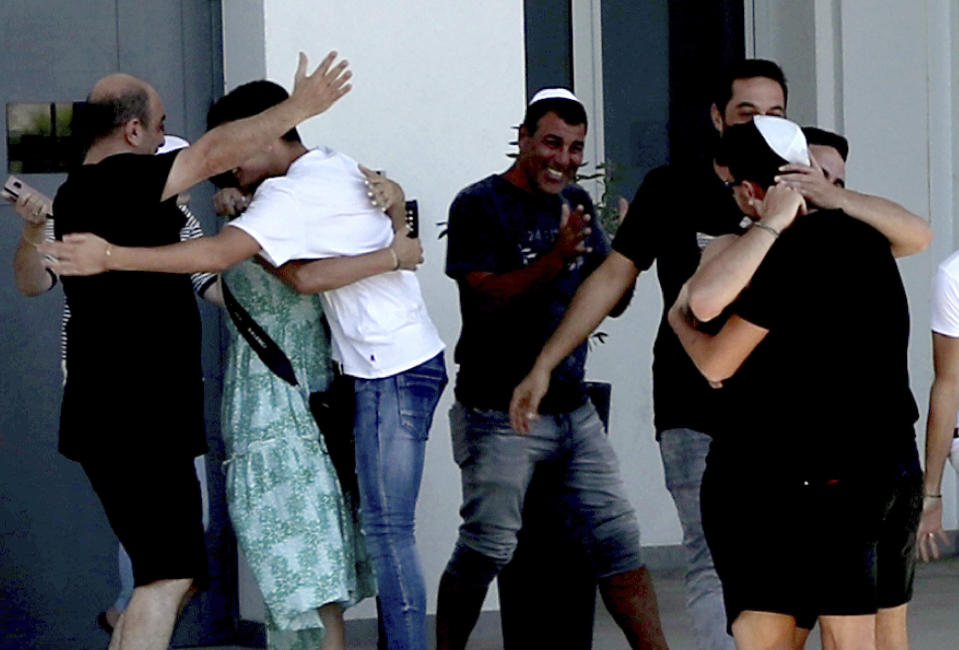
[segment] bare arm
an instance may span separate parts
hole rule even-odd
[[[759,208],[760,224],[767,228],[754,226],[738,237],[726,236],[715,239],[705,251],[699,267],[688,283],[688,291],[680,295],[688,298],[688,308],[699,321],[707,322],[718,316],[746,287],[776,239],[776,232],[780,232],[789,226],[798,214],[805,211],[805,202],[798,192],[783,185],[777,185],[769,189]]]
[[[24,220],[23,228],[14,255],[13,264],[16,284],[19,291],[25,296],[33,297],[48,291],[54,285],[54,278],[44,265],[44,257],[37,248],[47,237],[47,216],[51,211],[51,200],[43,194],[24,192],[14,202],[16,211]],[[13,197],[4,193],[4,197],[13,202]]]
[[[31,297],[37,296],[49,290],[54,285],[54,279],[44,265],[44,256],[38,252],[37,245],[45,239],[43,224],[32,224],[28,222],[24,224],[22,232],[15,251],[13,263],[16,285],[18,289],[24,296]]]
[[[923,485],[924,495],[940,495],[944,466],[950,450],[959,404],[959,339],[932,332],[935,377],[930,392],[925,448],[925,469]],[[942,518],[942,496],[938,498],[924,498],[918,536],[919,552],[923,560],[938,559],[939,553],[936,538],[948,545],[948,539],[943,529]]]
[[[876,229],[889,241],[893,255],[897,257],[907,256],[925,250],[932,238],[932,230],[927,221],[896,203],[887,199],[857,192],[835,185],[826,179],[817,163],[812,159],[812,166],[792,164],[780,168],[782,181],[796,188],[812,204],[825,209],[838,209]]]
[[[617,251],[612,251],[598,268],[579,287],[560,324],[544,346],[530,372],[514,391],[510,406],[510,416],[514,430],[528,433],[530,417],[538,411],[539,404],[548,389],[551,373],[556,366],[584,341],[606,316],[610,314],[635,281],[640,272],[632,261]]]
[[[53,270],[61,275],[91,275],[113,270],[122,271],[145,271],[175,273],[221,272],[259,252],[261,247],[251,236],[238,228],[226,227],[214,236],[204,237],[159,247],[127,247],[115,246],[97,236],[87,233],[65,235],[63,242],[47,242],[40,246],[41,253],[55,257],[57,261],[48,263]]]
[[[714,383],[721,382],[733,375],[769,331],[733,314],[719,332],[713,336],[695,328],[695,318],[685,306],[687,303],[685,295],[687,289],[685,284],[676,302],[668,311],[668,321],[687,353],[707,380]]]
[[[311,294],[338,288],[377,274],[401,269],[414,270],[422,257],[422,250],[419,240],[407,238],[405,226],[391,246],[365,254],[308,261],[292,261],[275,269],[269,269],[290,287],[301,293]]]
[[[889,240],[892,253],[896,257],[908,256],[924,250],[932,240],[932,229],[925,219],[907,210],[898,204],[885,198],[865,194],[842,188],[838,188],[842,193],[842,198],[837,207],[850,216],[866,223],[876,229]]]
[[[333,67],[336,52],[330,52],[312,75],[306,75],[307,57],[301,52],[295,79],[295,86],[291,98],[255,116],[226,123],[208,132],[193,145],[183,150],[176,158],[167,179],[162,196],[163,201],[186,190],[203,180],[234,168],[256,153],[266,148],[284,133],[301,122],[324,111],[350,90],[350,86],[346,83],[352,74],[347,70],[347,62],[343,61]]]

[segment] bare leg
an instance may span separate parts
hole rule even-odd
[[[158,581],[136,588],[128,606],[121,617],[111,639],[110,650],[167,650],[178,612],[188,596],[192,582],[190,579],[172,579]]]
[[[662,650],[668,647],[662,629],[655,592],[648,570],[644,566],[637,569],[598,580],[599,589],[606,607],[616,622],[623,631],[631,647],[652,650]]]
[[[876,650],[876,615],[868,615],[844,616],[823,616],[819,618],[824,647],[830,647],[839,650]]]
[[[803,650],[806,642],[811,632],[811,629],[807,629],[800,627],[796,627],[794,635],[794,650]]]
[[[794,617],[783,614],[748,610],[739,614],[732,625],[733,634],[739,650],[790,650],[794,649],[796,627]]]
[[[908,650],[909,646],[907,630],[907,613],[908,603],[892,608],[880,609],[876,616],[876,631],[877,649],[882,650]]]
[[[329,603],[317,609],[325,629],[325,635],[320,650],[343,650],[345,647],[345,638],[343,618],[343,610],[339,603]]]

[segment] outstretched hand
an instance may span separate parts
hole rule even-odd
[[[530,432],[532,422],[537,416],[539,404],[549,388],[550,375],[541,371],[535,367],[514,390],[510,404],[509,411],[511,425],[516,432],[523,434]]]
[[[62,241],[47,241],[37,246],[39,252],[52,258],[45,261],[45,265],[59,275],[70,276],[82,276],[98,274],[109,270],[107,262],[110,250],[111,244],[102,238],[91,233],[75,233],[65,235]]]
[[[349,61],[343,60],[333,67],[333,63],[337,56],[337,52],[331,51],[312,74],[307,75],[308,58],[303,52],[299,53],[298,67],[295,74],[293,91],[290,99],[301,106],[306,113],[306,117],[311,117],[324,112],[343,96],[351,90],[351,85],[347,83],[353,74],[348,70]]]

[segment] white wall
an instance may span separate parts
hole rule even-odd
[[[314,66],[330,48],[351,60],[355,89],[328,113],[308,122],[301,130],[307,144],[327,144],[395,177],[419,204],[427,262],[418,273],[432,315],[447,345],[450,376],[456,374],[451,355],[460,325],[455,285],[442,274],[446,243],[435,238],[456,191],[490,173],[503,171],[526,101],[522,1],[494,0],[482,4],[440,0],[388,4],[369,0],[324,3],[305,0],[232,0],[223,3],[226,88],[264,76],[290,86],[298,50],[307,51]],[[913,310],[912,369],[914,390],[923,409],[931,376],[927,311],[929,277],[938,261],[954,247],[952,166],[959,153],[953,145],[957,110],[953,80],[959,56],[948,46],[954,39],[957,9],[950,10],[948,0],[930,0],[916,4],[885,1],[880,12],[875,3],[817,0],[810,4],[757,0],[747,3],[755,54],[781,61],[791,82],[790,113],[796,119],[847,132],[851,140],[850,186],[892,198],[920,214],[931,215],[936,234],[933,249],[902,263]],[[610,341],[592,348],[589,376],[614,382],[611,438],[620,457],[627,490],[641,522],[643,545],[679,544],[682,538],[673,506],[664,488],[659,450],[652,436],[651,347],[661,305],[654,273],[643,273],[633,305],[622,318],[602,324]],[[426,573],[430,612],[435,611],[436,586],[455,539],[460,497],[458,470],[452,462],[446,413],[453,396],[448,388],[434,419],[417,519],[417,535]],[[955,499],[949,500],[947,526],[955,528]],[[351,616],[373,616],[368,603],[352,610]],[[245,617],[257,608],[254,598],[245,599]],[[946,492],[955,492],[950,472]],[[485,606],[496,606],[493,590]]]
[[[300,129],[306,144],[327,144],[376,169],[383,169],[402,184],[408,197],[418,199],[426,264],[417,272],[431,314],[447,346],[448,371],[453,378],[452,350],[460,325],[456,286],[443,273],[446,241],[436,239],[452,198],[462,187],[509,166],[508,152],[525,107],[525,62],[522,1],[496,0],[480,3],[445,0],[387,3],[370,0],[320,2],[305,0],[230,0],[224,3],[224,46],[227,58],[265,32],[265,62],[252,60],[226,61],[226,88],[264,76],[291,87],[298,50],[305,50],[314,66],[332,48],[351,61],[354,89],[327,113],[308,122]],[[426,467],[417,514],[417,538],[425,570],[430,612],[435,611],[435,594],[439,578],[452,549],[459,523],[460,487],[458,470],[452,460],[447,415],[453,392],[448,388],[436,412],[427,452]],[[372,602],[353,609],[350,616],[373,617]],[[496,605],[492,592],[486,606]],[[247,616],[255,606],[247,603]]]
[[[924,253],[899,261],[911,306],[910,369],[913,389],[922,413],[917,429],[921,449],[932,372],[929,315],[930,281],[939,262],[956,248],[956,181],[954,174],[959,157],[956,141],[959,134],[959,52],[959,10],[950,0],[918,0],[911,2],[848,0],[815,0],[812,14],[782,0],[752,0],[756,54],[780,61],[790,78],[790,116],[805,122],[809,111],[795,112],[794,105],[817,107],[812,120],[847,135],[851,145],[847,180],[850,188],[890,198],[930,220],[935,234],[933,243]],[[955,472],[945,471],[945,527],[957,528]],[[806,66],[815,61],[813,75],[791,73],[798,60]]]

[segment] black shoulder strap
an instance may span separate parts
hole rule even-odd
[[[298,385],[292,365],[285,353],[237,301],[227,286],[226,281],[221,277],[222,292],[226,309],[238,330],[264,364],[279,377],[294,387]]]

